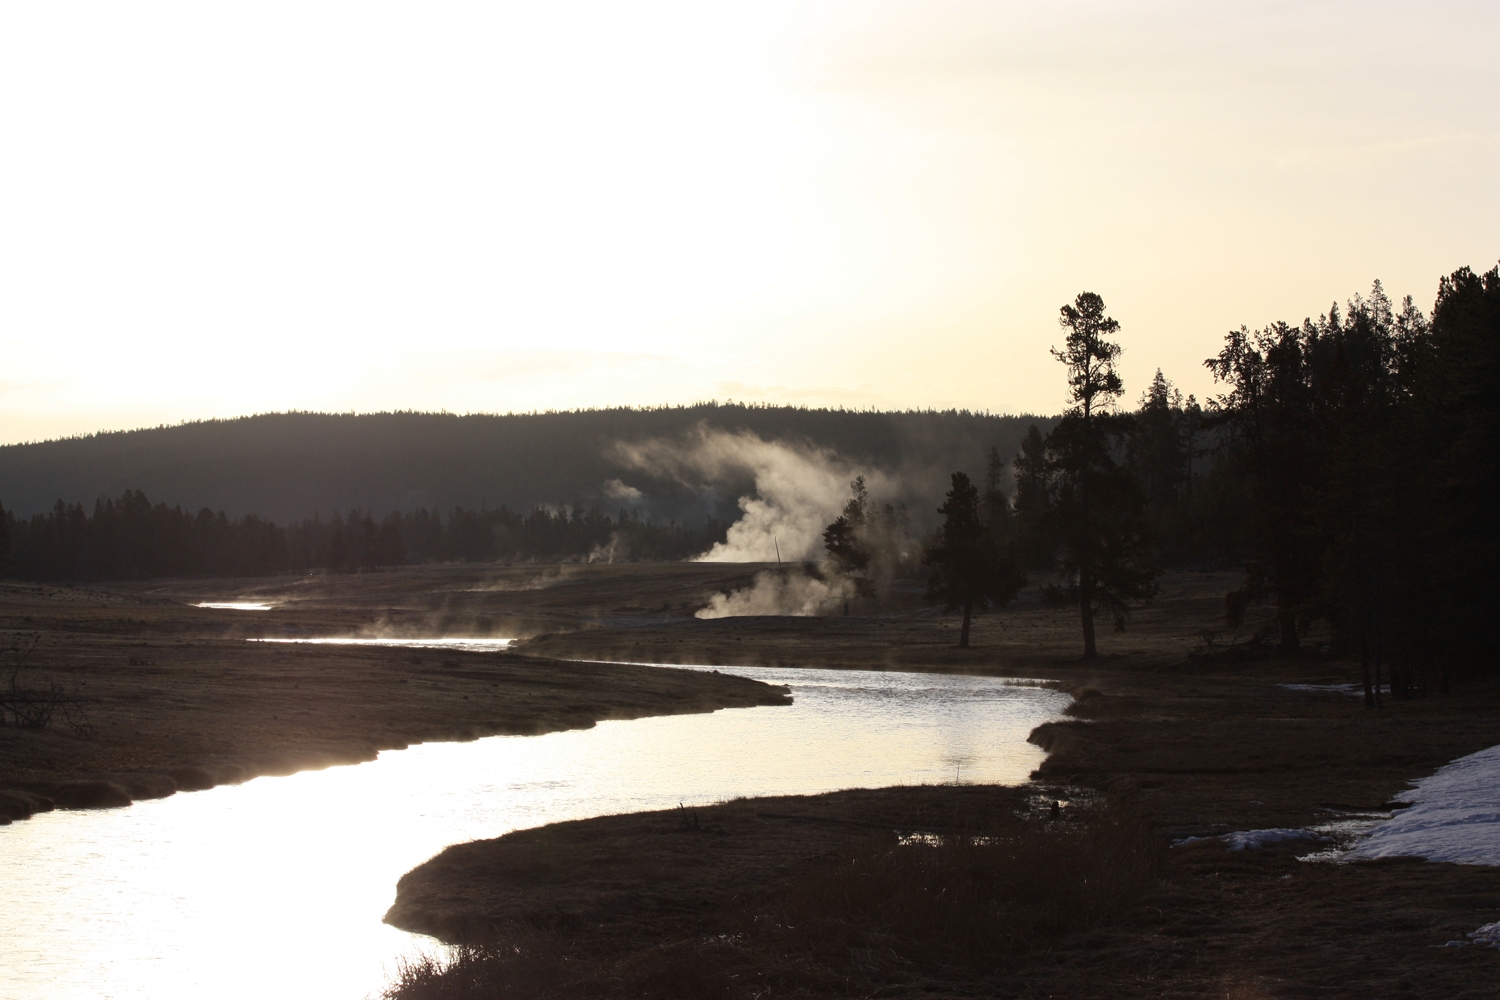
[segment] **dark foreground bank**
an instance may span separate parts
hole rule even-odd
[[[1277,687],[1329,667],[1278,661],[1258,667],[1259,676],[1201,666],[1092,669],[1069,721],[1043,726],[1032,737],[1052,752],[1028,788],[973,786],[857,790],[820,796],[735,801],[707,809],[617,816],[560,824],[451,848],[402,878],[388,922],[466,945],[448,960],[408,967],[387,994],[400,1000],[482,997],[1031,996],[1098,997],[1490,997],[1500,964],[1495,950],[1438,947],[1500,917],[1500,870],[1402,859],[1335,865],[1302,861],[1307,843],[1233,852],[1214,839],[1171,848],[1183,835],[1323,824],[1345,813],[1386,810],[1408,782],[1451,759],[1500,742],[1499,692],[1486,687],[1367,712],[1357,699]]]

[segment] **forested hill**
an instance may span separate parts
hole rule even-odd
[[[990,446],[1009,459],[1032,422],[1048,430],[1052,418],[997,416],[959,411],[883,412],[704,404],[682,407],[628,408],[514,415],[462,415],[406,412],[367,414],[279,413],[0,447],[0,502],[18,518],[49,511],[59,499],[87,504],[140,489],[153,501],[287,522],[354,508],[376,512],[507,506],[521,512],[539,504],[618,505],[604,484],[618,478],[646,493],[642,516],[683,518],[731,514],[739,483],[713,496],[621,467],[613,449],[616,443],[687,439],[701,425],[732,432],[749,431],[764,439],[805,443],[830,449],[855,465],[939,473],[960,469],[981,475]]]

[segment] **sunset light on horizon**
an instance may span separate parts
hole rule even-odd
[[[1058,308],[1084,289],[1100,294],[1119,323],[1126,404],[1137,399],[1156,369],[1200,399],[1216,390],[1203,364],[1230,329],[1314,317],[1381,280],[1387,294],[1430,310],[1439,277],[1465,265],[1487,271],[1500,256],[1499,10],[1492,3],[981,3],[970,0],[762,0],[756,3],[368,4],[277,1],[240,7],[181,3],[12,5],[0,20],[0,261],[0,444],[278,410],[503,412],[721,400],[827,406],[1057,413],[1065,403],[1064,373],[1047,349],[1059,343]]]

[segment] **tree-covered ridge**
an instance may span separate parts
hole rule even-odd
[[[541,504],[617,507],[605,484],[624,475],[647,499],[636,512],[659,521],[734,517],[739,483],[715,496],[639,472],[622,470],[616,459],[618,444],[684,438],[700,426],[825,448],[864,468],[931,467],[933,484],[943,483],[950,468],[978,464],[992,445],[1009,454],[1036,417],[994,415],[957,410],[889,412],[705,403],[679,407],[606,409],[510,415],[396,412],[368,414],[278,413],[0,447],[0,501],[22,516],[50,512],[58,499],[86,502],[134,491],[194,510],[205,507],[239,518],[251,514],[283,523],[355,508],[377,512],[507,507],[520,512]]]

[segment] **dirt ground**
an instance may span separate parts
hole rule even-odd
[[[1299,861],[1306,844],[1230,853],[1215,841],[1167,849],[1172,839],[1244,829],[1312,826],[1389,809],[1408,783],[1452,759],[1500,743],[1500,689],[1469,679],[1448,692],[1368,711],[1360,698],[1277,686],[1356,682],[1357,665],[1316,656],[1232,662],[1192,656],[1217,631],[1232,574],[1175,573],[1124,633],[1100,632],[1100,659],[1082,663],[1076,614],[1043,607],[1034,592],[1003,612],[976,619],[972,650],[956,650],[957,619],[925,609],[915,589],[856,606],[851,617],[694,619],[713,592],[744,586],[768,566],[626,565],[549,567],[424,567],[363,576],[120,584],[96,589],[0,586],[0,634],[38,632],[37,673],[84,696],[92,733],[0,731],[0,786],[40,789],[74,777],[161,775],[191,765],[215,780],[355,759],[407,742],[588,724],[588,720],[776,701],[779,693],[722,675],[677,674],[564,660],[929,670],[1051,679],[1077,697],[1073,719],[1043,726],[1032,738],[1051,753],[1027,789],[960,786],[858,791],[795,799],[738,801],[699,811],[598,818],[453,848],[403,878],[391,922],[452,940],[505,927],[546,935],[547,947],[608,956],[689,951],[742,978],[725,996],[1319,997],[1491,997],[1500,981],[1500,951],[1438,947],[1500,917],[1500,870],[1409,861],[1333,865]],[[877,832],[1067,825],[1089,800],[1108,801],[1138,816],[1162,851],[1148,891],[1112,917],[981,969],[917,968],[858,947],[803,962],[757,950],[737,930],[751,910],[842,859]],[[243,638],[336,635],[496,635],[526,640],[504,654],[251,644]],[[271,612],[208,611],[188,604],[232,599],[275,602]]]

